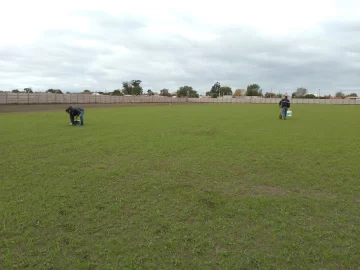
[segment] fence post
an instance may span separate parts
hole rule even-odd
[[[57,94],[55,92],[55,103],[57,103]]]
[[[17,103],[19,106],[19,93],[17,93]]]
[[[6,91],[6,105],[8,102],[8,93]]]
[[[41,103],[40,102],[39,99],[40,99],[39,96],[40,98],[40,94],[38,92],[37,94],[37,104]]]
[[[30,97],[30,93],[28,91],[28,106],[30,103],[29,101]]]

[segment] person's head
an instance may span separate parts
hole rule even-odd
[[[286,95],[283,97],[287,99],[289,97]]]
[[[65,110],[67,113],[70,113],[72,109],[72,106],[71,106],[69,107]]]

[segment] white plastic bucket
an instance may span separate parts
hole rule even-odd
[[[288,110],[287,113],[287,117],[291,117],[292,115],[292,111]]]

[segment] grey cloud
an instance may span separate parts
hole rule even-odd
[[[294,89],[300,86],[332,92],[339,90],[354,89],[360,84],[359,52],[360,38],[354,33],[359,30],[359,23],[336,21],[323,23],[319,32],[310,32],[284,37],[264,36],[247,27],[219,27],[208,29],[198,25],[198,29],[204,29],[218,36],[217,40],[207,41],[195,41],[175,33],[151,37],[146,31],[147,22],[137,17],[128,16],[114,17],[98,11],[95,12],[78,12],[73,14],[89,18],[91,29],[90,33],[80,33],[73,31],[46,31],[37,43],[29,45],[0,48],[0,88],[26,87],[33,85],[38,88],[56,88],[67,87],[63,90],[81,90],[86,87],[94,90],[113,89],[121,87],[122,80],[141,79],[145,88],[157,90],[168,88],[173,91],[183,85],[191,85],[201,92],[206,92],[217,81],[235,88],[242,88],[252,83],[259,83],[267,91],[279,89]],[[74,40],[95,41],[101,42],[105,46],[85,46],[73,44]],[[190,18],[180,14],[180,19],[188,25],[195,22]],[[127,48],[119,51],[115,46]]]
[[[358,21],[342,21],[336,20],[334,21],[330,21],[323,24],[323,28],[327,31],[330,31],[334,33],[343,34],[355,34],[360,32],[360,22]]]

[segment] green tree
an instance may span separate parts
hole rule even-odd
[[[359,96],[355,93],[350,93],[352,94],[347,95],[347,97],[357,97]]]
[[[345,95],[341,92],[343,91],[340,91],[336,93],[335,96],[335,97],[340,98],[345,98]]]
[[[124,95],[128,95],[132,94],[131,91],[132,93],[131,88],[131,84],[128,82],[124,82],[122,83],[123,87],[122,92]]]
[[[275,98],[276,96],[276,94],[274,93],[266,92],[264,96],[266,98]]]
[[[140,80],[133,80],[129,83],[134,87],[136,87],[141,86],[139,85],[143,82]]]
[[[246,96],[262,96],[262,90],[258,84],[250,84],[252,85],[248,85],[246,93]]]
[[[160,94],[158,95],[162,96],[166,96],[171,97],[171,92],[170,94],[168,89],[162,89],[161,91],[160,89]]]
[[[209,92],[206,93],[206,96],[211,96],[213,98],[217,98],[220,94],[220,92],[221,86],[219,82],[216,82],[211,88]]]
[[[14,93],[18,93],[21,92],[17,89],[15,89],[10,92]]]
[[[220,96],[228,95],[232,95],[232,91],[231,87],[225,86],[221,86],[220,89]]]
[[[149,89],[148,88],[147,93],[149,96],[155,95],[154,94],[151,89]]]
[[[303,97],[307,95],[308,91],[306,88],[302,87],[301,87],[297,89],[295,93],[295,97],[299,97],[297,98]]]
[[[136,86],[132,87],[132,94],[135,95],[142,95],[143,93],[143,88],[140,86]]]
[[[110,94],[113,96],[123,96],[123,95],[119,89],[115,90]]]
[[[183,86],[179,88],[176,93],[177,95],[177,97],[186,97],[195,98],[199,98],[199,96],[197,92],[190,86]]]
[[[84,89],[83,94],[90,94],[92,92],[89,90],[85,90]]]
[[[314,99],[317,97],[313,94],[305,94],[307,95],[303,96],[303,98],[310,99]]]
[[[143,93],[143,89],[140,84],[141,84],[142,81],[140,80],[133,80],[129,82],[123,82],[123,88],[122,90],[123,94],[128,95],[140,95]]]
[[[24,88],[24,92],[27,93],[33,93],[32,88]]]
[[[45,92],[50,93],[59,94],[63,94],[61,90],[59,89],[49,89]]]

